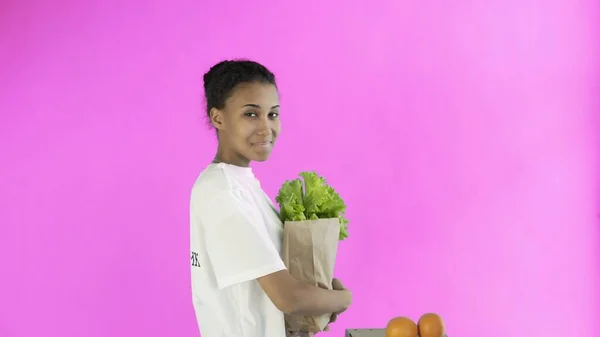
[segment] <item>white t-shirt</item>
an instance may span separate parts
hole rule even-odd
[[[220,163],[209,165],[198,177],[192,189],[190,206],[191,276],[193,303],[200,332],[202,337],[285,337],[285,326],[283,313],[276,308],[255,279],[286,268],[281,257],[281,249],[283,229],[272,202],[262,189],[259,182],[253,174],[251,168]]]

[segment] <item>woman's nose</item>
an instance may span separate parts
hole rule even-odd
[[[260,128],[258,132],[258,134],[262,136],[269,135],[270,131],[271,130],[267,127],[265,128]]]
[[[267,135],[270,131],[270,123],[268,119],[264,119],[263,117],[260,122],[259,129],[258,133],[261,135]]]

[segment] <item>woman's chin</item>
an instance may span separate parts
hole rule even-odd
[[[268,160],[270,156],[270,152],[269,154],[257,155],[252,158],[251,161],[260,162],[264,162]]]
[[[262,149],[253,151],[250,160],[252,161],[263,162],[269,159],[269,158],[271,154],[271,150],[270,148],[268,149]]]

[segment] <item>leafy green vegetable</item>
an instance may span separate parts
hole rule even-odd
[[[343,240],[348,237],[348,230],[347,225],[349,221],[345,217],[346,205],[339,195],[331,186],[327,185],[326,180],[315,172],[309,171],[298,174],[302,179],[298,178],[284,183],[275,199],[279,205],[280,209],[280,217],[282,222],[289,221],[293,221],[312,220],[330,218],[338,218],[341,226],[339,239]]]

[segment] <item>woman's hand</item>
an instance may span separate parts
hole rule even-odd
[[[333,290],[347,290],[343,285],[339,279],[335,278],[334,278],[332,282],[332,286]],[[337,320],[338,315],[342,313],[344,311],[339,311],[341,312],[333,313],[331,316],[330,322],[328,324],[324,329],[324,331],[329,331],[329,325]]]
[[[293,332],[287,331],[287,336],[285,337],[311,337],[315,336],[318,332]],[[348,289],[345,288],[339,279],[334,278],[332,281],[332,289],[342,291],[340,290],[345,290],[349,293]],[[330,330],[329,325],[337,320],[338,315],[342,313],[342,312],[346,310],[342,310],[342,311],[334,313],[332,313],[330,320],[326,327],[325,326],[324,331],[328,331]]]

